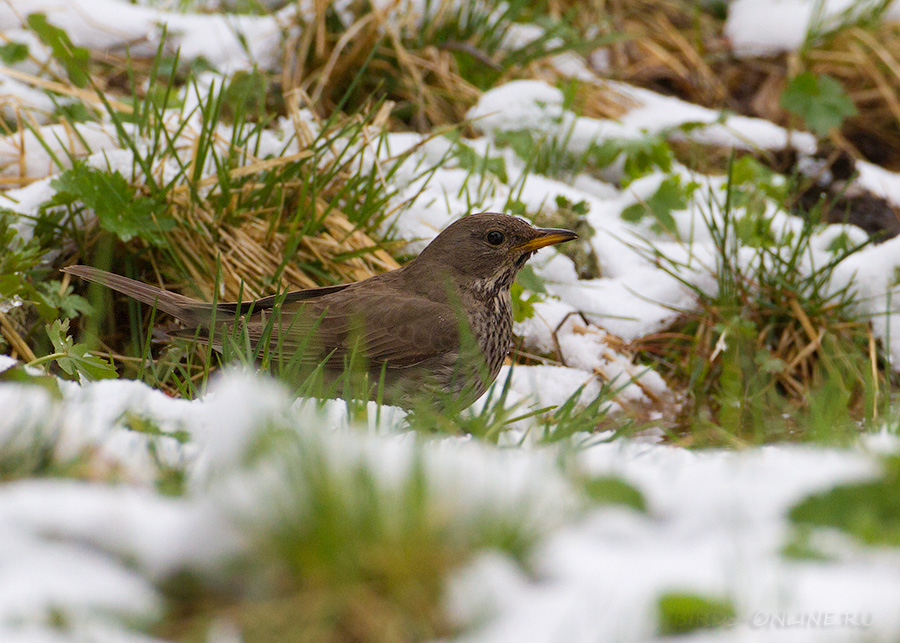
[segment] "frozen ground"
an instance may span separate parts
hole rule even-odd
[[[510,559],[488,550],[447,580],[446,607],[469,641],[646,641],[656,636],[656,602],[665,592],[692,592],[731,599],[737,612],[729,627],[684,637],[693,641],[896,641],[900,634],[900,557],[897,550],[864,547],[837,533],[817,534],[815,544],[826,560],[789,559],[781,554],[794,535],[786,511],[809,493],[878,474],[882,455],[900,450],[887,433],[845,449],[775,446],[736,452],[696,452],[634,440],[595,443],[578,451],[574,468],[586,476],[619,476],[642,493],[648,511],[590,505],[570,472],[559,469],[558,447],[497,448],[459,438],[421,440],[405,431],[405,415],[397,409],[349,421],[343,405],[334,401],[319,412],[252,375],[232,371],[197,402],[174,400],[137,382],[61,383],[61,399],[36,385],[0,384],[0,452],[14,458],[43,446],[57,464],[86,457],[84,480],[23,479],[0,486],[0,641],[150,641],[139,631],[162,613],[159,581],[186,569],[214,577],[247,548],[250,534],[273,524],[262,499],[298,492],[281,476],[249,468],[246,456],[260,433],[273,424],[293,431],[336,477],[349,476],[361,465],[372,472],[380,493],[391,497],[419,457],[427,470],[430,499],[462,527],[488,514],[508,515],[540,534],[526,572]],[[723,193],[722,177],[693,176],[684,168],[650,174],[619,190],[622,167],[614,164],[603,179],[578,174],[561,179],[526,173],[523,161],[493,142],[503,131],[528,129],[578,155],[593,142],[638,140],[652,133],[735,147],[782,147],[788,140],[804,154],[814,150],[815,140],[757,119],[729,116],[640,89],[610,85],[637,105],[619,120],[585,118],[568,111],[561,91],[540,81],[517,81],[487,92],[471,112],[482,137],[465,141],[478,155],[503,159],[509,180],[470,186],[467,171],[451,158],[422,183],[420,167],[446,158],[449,140],[388,133],[385,148],[367,153],[373,166],[409,149],[414,151],[396,173],[396,205],[416,195],[390,228],[416,250],[475,203],[485,210],[502,210],[513,192],[531,213],[552,205],[558,195],[586,206],[601,277],[579,280],[569,258],[549,251],[532,262],[549,295],[516,330],[534,351],[558,353],[566,367],[516,367],[511,377],[512,399],[543,406],[561,403],[581,386],[588,401],[605,380],[623,385],[617,403],[639,403],[669,394],[661,377],[633,364],[609,339],[634,339],[663,328],[677,309],[694,305],[689,291],[640,252],[650,244],[684,264],[682,277],[702,288],[714,288],[714,251],[700,214],[719,218],[717,206],[700,195]],[[113,0],[105,0],[96,20],[82,20],[87,0],[0,2],[0,31],[37,46],[21,28],[21,16],[41,10],[66,29],[75,44],[107,49],[137,41],[153,53],[160,21],[177,28],[184,58],[204,54],[221,72],[277,63],[281,15],[264,19],[182,16]],[[852,281],[879,337],[900,361],[900,315],[890,310],[900,253],[899,238],[855,254],[836,271],[834,290]],[[60,169],[32,135],[0,140],[0,173],[35,182],[0,194],[0,204],[28,216],[53,194],[49,178]],[[757,1],[733,2],[728,34],[745,51],[795,48],[810,20],[812,2],[769,2],[793,17],[773,29]],[[672,213],[680,238],[620,217],[624,207],[647,200],[672,175],[701,184],[688,206]],[[132,171],[131,151],[120,149],[115,131],[102,124],[79,126],[79,135],[45,128],[46,137],[98,167]],[[7,110],[28,109],[38,121],[53,107],[30,80],[41,57],[0,75]],[[261,138],[257,155],[299,153],[291,124],[282,123]],[[900,176],[865,166],[859,182],[900,204]],[[808,268],[830,260],[829,242],[840,232],[861,241],[861,230],[832,227],[821,232],[805,262]],[[154,482],[171,470],[185,473],[186,494],[175,498],[156,492]],[[170,116],[178,124],[218,78],[212,72],[184,96],[185,110]],[[578,60],[560,56],[558,68],[599,83]],[[783,235],[800,224],[772,207],[773,230]],[[180,133],[182,147],[189,150],[200,124],[193,122]],[[149,422],[160,434],[135,431],[136,420]]]

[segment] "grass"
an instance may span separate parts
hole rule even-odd
[[[385,435],[363,435],[355,429],[322,432],[313,414],[287,414],[270,421],[261,418],[237,472],[225,468],[216,482],[222,489],[237,483],[254,500],[234,510],[249,543],[240,558],[214,579],[172,579],[173,613],[161,624],[158,634],[183,640],[197,640],[215,619],[226,619],[239,627],[248,641],[315,640],[405,641],[453,635],[455,628],[440,608],[446,576],[485,548],[502,552],[524,564],[536,538],[567,511],[528,506],[536,500],[530,480],[518,474],[501,452],[475,445],[466,453],[446,452],[432,439],[397,440]],[[599,490],[595,502],[634,502],[635,491],[623,489]],[[569,489],[559,488],[545,498],[558,508],[572,502]],[[470,474],[487,483],[492,477],[509,483],[501,493],[466,480]]]
[[[752,182],[739,177],[732,165],[722,200],[712,189],[708,195],[709,208],[701,216],[715,247],[715,286],[711,292],[681,277],[690,265],[668,258],[658,249],[649,250],[696,296],[699,310],[684,313],[666,333],[639,340],[648,357],[684,385],[686,403],[676,430],[687,444],[752,444],[782,440],[849,441],[860,431],[857,419],[875,420],[888,401],[882,395],[890,390],[889,375],[883,372],[869,323],[858,315],[858,302],[852,286],[833,287],[833,269],[864,246],[838,246],[827,258],[815,260],[811,245],[818,223],[806,218],[797,230],[772,230],[762,212],[745,206],[757,202],[751,192],[768,189],[755,178]],[[739,217],[737,203],[744,206]]]
[[[481,91],[508,80],[531,73],[547,58],[560,51],[586,51],[598,45],[599,40],[586,38],[581,30],[573,28],[565,16],[554,16],[547,12],[547,2],[510,1],[501,6],[479,2],[456,3],[443,0],[424,2],[422,17],[411,11],[401,16],[373,9],[369,2],[362,3],[362,9],[349,19],[339,15],[330,2],[309,24],[302,25],[295,41],[291,43],[282,78],[286,90],[300,90],[319,113],[330,113],[335,109],[359,110],[373,94],[384,98],[389,105],[393,128],[427,131],[440,125],[464,123],[466,111],[475,103]],[[537,39],[510,45],[516,25],[539,18],[546,29]]]

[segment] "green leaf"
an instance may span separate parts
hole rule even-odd
[[[646,502],[640,491],[620,478],[612,476],[600,476],[591,478],[585,481],[584,488],[590,498],[599,504],[619,504],[627,506],[641,512],[647,512]]]
[[[832,129],[839,128],[847,117],[854,116],[858,113],[854,104],[837,80],[827,75],[816,75],[810,72],[804,72],[794,77],[781,95],[780,106],[801,118],[808,128],[820,136],[826,136]]]
[[[46,374],[37,375],[31,374],[24,364],[17,364],[0,372],[0,382],[5,383],[14,383],[41,386],[55,399],[62,399],[62,394],[59,387],[59,382],[57,378]]]
[[[55,360],[61,369],[70,376],[80,375],[89,380],[112,379],[117,377],[116,370],[112,364],[95,355],[91,355],[84,344],[74,344],[72,338],[68,336],[69,320],[61,321],[57,320],[51,326],[47,327],[47,334],[54,347],[56,355]]]
[[[24,60],[28,57],[28,46],[25,44],[17,42],[10,42],[0,46],[0,60],[2,60],[5,65],[13,65]]]
[[[568,211],[576,215],[583,216],[587,214],[590,210],[590,206],[584,199],[574,203],[564,196],[558,194],[555,198],[555,202],[558,209]]]
[[[520,322],[530,318],[534,315],[534,303],[542,300],[541,296],[537,294],[531,294],[526,298],[525,291],[521,284],[514,282],[511,287],[511,295],[513,318],[515,322]]]
[[[124,242],[138,236],[156,245],[162,243],[160,232],[170,229],[174,226],[174,219],[156,217],[157,206],[154,201],[139,194],[118,171],[108,172],[90,167],[83,163],[76,164],[52,180],[50,186],[58,191],[48,205],[70,204],[79,201],[94,211],[102,228],[114,234]]]
[[[31,269],[39,262],[46,251],[38,246],[33,238],[26,241],[20,234],[15,225],[21,218],[20,214],[9,209],[0,207],[0,275],[14,277],[18,280],[22,278],[22,273]],[[0,289],[0,293],[8,297],[14,294]]]
[[[78,87],[84,87],[88,86],[89,76],[88,69],[90,58],[88,50],[84,48],[74,46],[65,31],[49,23],[45,15],[41,13],[31,13],[26,20],[28,26],[38,37],[45,44],[50,47],[54,58],[64,67],[71,82]]]
[[[669,144],[662,135],[653,135],[637,139],[608,139],[598,144],[591,144],[587,153],[587,157],[594,166],[601,169],[609,166],[621,155],[625,156],[624,169],[625,177],[623,184],[627,184],[637,179],[658,170],[669,172],[672,166],[673,154]]]
[[[754,184],[760,181],[771,181],[771,177],[775,174],[772,170],[765,166],[752,156],[746,155],[735,159],[731,165],[729,177],[731,187]]]
[[[776,246],[778,241],[771,228],[771,219],[765,216],[765,201],[748,201],[744,205],[746,211],[744,215],[734,221],[735,236],[746,246],[756,248],[766,248]]]
[[[534,315],[534,304],[543,300],[547,292],[544,282],[533,270],[531,266],[526,265],[519,272],[514,283],[512,284],[511,293],[513,316],[514,321],[520,322],[530,318]]]
[[[590,147],[590,160],[597,168],[602,169],[607,167],[613,163],[624,151],[624,146],[620,141],[612,139],[608,139],[599,144],[592,144]]]
[[[714,598],[692,593],[669,592],[661,596],[658,601],[658,626],[659,632],[662,636],[684,634],[697,630],[732,626],[735,620],[735,609],[731,601]]]
[[[510,147],[521,160],[528,160],[532,155],[537,143],[534,136],[530,130],[511,130],[507,131],[498,131],[494,133],[494,141],[497,145]]]
[[[61,282],[54,280],[38,284],[38,296],[45,305],[54,309],[54,319],[57,310],[62,311],[65,316],[71,318],[91,313],[93,309],[89,302],[83,297],[73,293],[74,287],[70,284],[61,292]]]
[[[657,190],[646,202],[634,204],[624,209],[620,215],[623,220],[634,223],[640,222],[645,216],[650,215],[656,220],[651,227],[655,232],[666,232],[677,237],[678,233],[676,222],[671,212],[686,209],[690,195],[697,186],[692,183],[682,187],[680,177],[674,176],[663,181]]]
[[[880,479],[853,483],[837,486],[828,491],[810,495],[791,509],[789,516],[792,521],[802,526],[833,527],[844,531],[868,544],[879,545],[900,546],[900,457],[894,456],[886,460],[884,473]]]

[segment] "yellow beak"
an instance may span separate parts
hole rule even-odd
[[[563,229],[536,229],[538,236],[515,247],[515,249],[525,252],[532,252],[544,247],[561,243],[576,239],[578,235],[571,231]]]

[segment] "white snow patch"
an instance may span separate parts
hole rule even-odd
[[[746,57],[771,55],[798,50],[808,39],[835,29],[843,24],[851,24],[883,3],[878,0],[735,0],[729,4],[725,32],[736,55]],[[889,1],[882,17],[887,20],[897,20],[900,16],[900,4]]]
[[[168,33],[166,52],[173,53],[178,50],[183,61],[203,56],[222,73],[251,67],[255,63],[267,68],[275,64],[282,37],[282,28],[292,11],[285,12],[283,16],[256,16],[233,14],[185,14],[138,6],[122,0],[18,0],[0,4],[0,30],[22,29],[26,16],[35,13],[44,13],[50,23],[65,30],[74,45],[97,50],[118,50],[128,46],[131,56],[152,57],[158,49],[162,26],[166,25]]]
[[[483,556],[451,579],[447,603],[458,620],[475,628],[460,640],[484,643],[515,640],[588,642],[601,640],[636,641],[656,639],[656,601],[665,592],[678,591],[731,598],[737,610],[736,623],[718,633],[724,641],[739,636],[763,635],[746,640],[781,640],[777,626],[762,630],[759,619],[780,614],[851,613],[869,618],[872,628],[803,629],[804,641],[856,641],[889,639],[900,627],[900,617],[890,605],[900,593],[900,558],[887,552],[864,561],[823,563],[785,559],[779,554],[789,530],[784,517],[789,507],[809,493],[872,475],[877,469],[865,454],[798,447],[766,447],[746,452],[689,452],[677,448],[624,441],[597,445],[582,452],[582,464],[594,475],[618,475],[641,490],[651,509],[648,516],[618,508],[598,508],[546,538],[531,560],[537,576],[529,579],[497,556]]]

